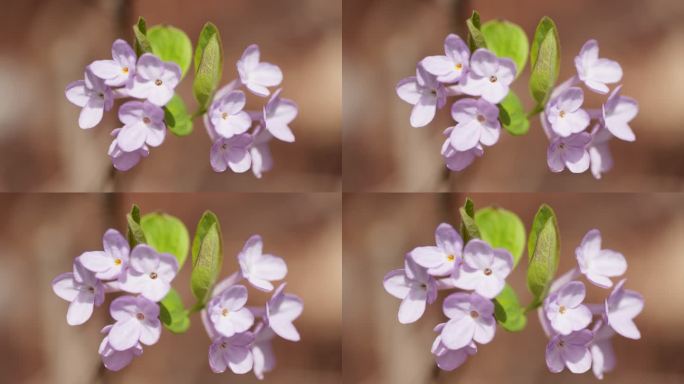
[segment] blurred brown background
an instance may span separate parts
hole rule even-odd
[[[478,192],[523,191],[643,191],[647,192],[678,191],[684,187],[684,142],[683,125],[684,74],[681,69],[684,58],[684,3],[680,0],[585,0],[563,1],[519,0],[514,1],[474,0],[344,0],[343,44],[344,54],[344,146],[343,150],[344,188],[348,191],[474,191]],[[415,64],[425,56],[443,53],[443,40],[448,33],[455,32],[465,38],[464,21],[477,8],[483,20],[506,19],[520,24],[530,39],[540,18],[546,14],[555,20],[559,29],[562,50],[560,81],[575,74],[574,57],[587,39],[594,38],[600,43],[601,56],[619,61],[623,68],[623,94],[636,98],[640,104],[640,112],[632,125],[637,137],[635,144],[613,140],[611,147],[615,161],[614,168],[598,182],[588,172],[582,175],[550,173],[546,164],[547,141],[537,118],[532,119],[530,131],[525,137],[514,137],[504,132],[499,142],[466,170],[444,179],[446,169],[441,158],[442,130],[453,124],[447,104],[428,127],[413,129],[409,124],[410,106],[396,96],[395,85],[400,79],[415,75]],[[532,107],[528,88],[529,68],[512,85],[528,110]],[[603,99],[597,95],[587,98],[587,106],[598,107]]]
[[[476,207],[496,205],[519,214],[528,230],[540,203],[548,203],[555,209],[559,222],[561,238],[561,260],[558,272],[563,273],[576,265],[574,251],[588,229],[597,228],[602,232],[603,246],[623,253],[628,262],[626,288],[641,292],[645,298],[645,310],[635,319],[643,338],[637,341],[614,337],[617,366],[615,371],[604,376],[604,383],[682,383],[684,379],[681,351],[684,347],[683,317],[684,307],[680,305],[684,290],[682,250],[684,246],[684,197],[666,194],[572,194],[560,195],[538,194],[471,194]],[[343,314],[343,370],[346,382],[363,384],[380,383],[430,383],[435,364],[430,350],[435,334],[431,329],[446,318],[440,311],[444,293],[415,324],[401,325],[396,316],[400,301],[385,292],[382,285],[383,276],[392,269],[402,268],[404,254],[417,246],[433,244],[435,227],[442,222],[459,225],[457,209],[464,201],[466,195],[454,194],[373,195],[346,195],[344,199]],[[511,333],[498,328],[493,342],[479,347],[478,353],[454,372],[442,372],[434,383],[598,383],[591,372],[579,376],[569,373],[551,374],[546,367],[544,354],[547,340],[533,311],[523,332]],[[522,261],[508,280],[518,293],[523,304],[531,301],[525,282],[527,262]],[[587,302],[598,303],[610,292],[587,284]]]
[[[187,0],[27,0],[4,2],[0,19],[0,174],[0,190],[11,191],[200,191],[331,191],[340,189],[341,159],[341,0],[204,0],[200,2]],[[209,164],[210,142],[200,118],[195,120],[193,134],[180,138],[169,133],[165,142],[132,170],[111,176],[112,169],[107,152],[111,140],[110,131],[119,126],[115,107],[96,128],[86,131],[79,129],[77,122],[80,109],[66,101],[64,90],[67,83],[83,78],[84,67],[94,60],[111,58],[111,43],[118,37],[132,42],[132,26],[142,14],[149,24],[171,24],[184,30],[195,43],[203,23],[213,21],[220,30],[224,46],[224,69],[222,85],[237,77],[235,62],[250,43],[258,43],[262,50],[262,58],[281,67],[284,74],[284,97],[295,100],[300,107],[299,116],[292,125],[297,141],[293,144],[273,142],[274,169],[258,181],[252,174],[214,173]],[[196,106],[192,93],[192,73],[177,88],[190,110]],[[249,109],[262,108],[253,97],[248,104]]]
[[[139,204],[143,212],[161,211],[177,216],[186,223],[191,236],[203,211],[211,208],[220,218],[224,243],[224,262],[221,278],[238,270],[236,256],[249,236],[257,232],[264,237],[264,251],[284,257],[288,264],[288,290],[302,297],[305,303],[303,315],[294,322],[303,337],[300,343],[274,340],[277,368],[265,377],[267,383],[340,383],[341,345],[341,197],[333,194],[222,195],[218,194],[162,195],[151,194],[133,195],[106,194],[98,195],[5,195],[0,196],[0,209],[5,217],[0,226],[0,383],[63,383],[67,384],[92,383],[258,383],[252,373],[240,376],[231,373],[213,374],[208,365],[209,341],[198,314],[191,315],[192,326],[186,334],[176,335],[164,330],[157,345],[146,347],[142,356],[119,373],[107,372],[101,381],[94,378],[100,366],[98,347],[102,337],[99,330],[111,321],[107,308],[114,295],[108,295],[105,303],[96,309],[92,318],[85,325],[70,327],[66,322],[67,303],[53,294],[50,283],[55,276],[71,270],[73,258],[85,251],[101,249],[101,238],[107,227],[125,231],[125,214],[133,203]],[[187,307],[193,302],[190,290],[190,264],[186,263],[173,285],[180,293]],[[270,296],[249,288],[251,305],[262,305]]]

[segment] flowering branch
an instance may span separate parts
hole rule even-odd
[[[459,367],[471,356],[477,353],[478,346],[490,343],[495,336],[497,323],[507,331],[516,332],[526,328],[528,311],[536,309],[543,330],[550,340],[546,348],[546,364],[550,371],[556,373],[568,368],[572,373],[583,373],[592,368],[596,377],[602,380],[604,373],[614,369],[615,359],[610,339],[617,334],[632,339],[640,339],[640,333],[633,320],[643,309],[644,297],[623,287],[627,279],[622,279],[614,287],[611,278],[623,275],[627,268],[626,258],[618,252],[601,248],[601,233],[595,229],[587,233],[576,251],[577,266],[554,280],[560,255],[560,239],[556,215],[550,207],[542,205],[533,222],[527,243],[528,253],[527,285],[534,299],[526,308],[520,304],[516,292],[505,281],[520,260],[525,248],[525,230],[521,220],[512,212],[497,208],[484,208],[475,212],[472,202],[468,199],[460,211],[462,220],[460,234],[450,224],[440,223],[435,232],[435,245],[416,247],[405,255],[404,268],[389,272],[383,279],[384,289],[393,296],[402,300],[397,318],[401,324],[413,323],[421,318],[427,306],[436,302],[438,290],[457,290],[443,299],[442,310],[448,320],[434,327],[438,334],[430,349],[440,369],[450,371]],[[584,304],[586,286],[577,279],[582,276],[600,288],[613,288],[603,304]]]
[[[118,117],[123,126],[112,131],[113,140],[108,152],[115,169],[126,172],[150,154],[150,148],[158,147],[164,142],[167,130],[178,136],[187,136],[193,131],[193,118],[202,117],[209,137],[213,143],[210,153],[210,163],[215,172],[223,172],[230,168],[233,172],[242,173],[250,169],[258,179],[273,166],[268,143],[274,138],[286,142],[295,142],[295,137],[289,125],[297,116],[298,108],[295,102],[281,97],[282,89],[277,89],[273,94],[268,88],[280,86],[283,79],[282,71],[276,65],[260,61],[260,50],[256,44],[249,45],[236,65],[238,77],[219,89],[223,66],[223,49],[218,29],[210,22],[201,30],[193,56],[192,43],[184,31],[171,26],[159,25],[148,28],[142,16],[134,27],[134,48],[120,38],[112,44],[112,60],[97,60],[86,66],[84,79],[68,84],[64,93],[69,101],[82,108],[79,118],[79,128],[89,129],[98,125],[106,112],[112,109],[116,100],[133,98],[120,105]],[[193,92],[198,104],[196,111],[190,115],[183,99],[174,91],[189,69],[192,63],[194,68]],[[260,98],[270,97],[266,104],[253,111],[245,111],[246,97],[242,87]]]
[[[85,323],[91,316],[95,307],[102,305],[106,293],[124,293],[112,301],[109,311],[115,322],[101,329],[105,336],[98,349],[105,368],[114,371],[121,370],[143,353],[143,346],[155,345],[161,336],[162,325],[173,333],[184,333],[190,328],[190,313],[199,312],[206,331],[211,341],[209,349],[209,366],[214,373],[222,373],[228,368],[235,373],[242,374],[252,371],[260,379],[276,365],[270,342],[277,336],[292,341],[299,341],[300,335],[292,322],[303,312],[303,302],[299,297],[285,292],[285,282],[275,288],[271,282],[284,279],[287,273],[287,265],[281,257],[262,253],[263,243],[259,235],[252,236],[238,255],[240,269],[216,285],[223,259],[220,226],[216,216],[208,211],[201,217],[192,245],[191,290],[197,301],[191,310],[185,309],[179,293],[170,286],[186,260],[190,245],[189,234],[184,224],[177,218],[164,214],[152,213],[141,217],[136,205],[127,216],[128,222],[127,239],[115,229],[108,229],[103,236],[103,250],[86,252],[74,259],[73,272],[58,275],[51,283],[55,294],[70,303],[67,313],[67,323],[73,326]],[[244,280],[260,291],[274,293],[263,307],[247,306],[248,291],[245,285],[239,285]]]
[[[586,110],[581,108],[584,100],[583,90],[576,86],[582,83],[588,90],[601,94],[609,94],[608,84],[618,83],[622,77],[622,68],[617,62],[599,57],[598,43],[594,40],[587,41],[574,61],[578,74],[555,87],[560,68],[560,45],[556,24],[549,18],[544,16],[537,27],[531,46],[523,29],[512,22],[495,20],[481,24],[479,14],[475,12],[466,22],[468,33],[467,43],[455,34],[449,34],[444,41],[444,55],[427,56],[416,65],[416,76],[403,79],[396,86],[397,96],[413,106],[409,122],[414,128],[424,127],[432,121],[437,111],[446,105],[448,97],[457,97],[451,106],[451,115],[456,124],[443,131],[446,138],[440,151],[447,168],[452,171],[461,171],[484,154],[484,148],[492,146],[498,142],[502,125],[511,135],[527,134],[530,118],[540,113],[542,127],[550,142],[547,153],[548,168],[553,172],[560,172],[567,168],[574,173],[581,173],[590,169],[596,180],[612,167],[612,158],[607,143],[614,137],[626,141],[635,141],[635,136],[629,125],[638,113],[638,103],[633,99],[621,95],[621,84],[614,88],[601,108]],[[518,96],[509,87],[525,68],[529,49],[530,71],[529,89],[536,105],[530,112],[526,113]]]

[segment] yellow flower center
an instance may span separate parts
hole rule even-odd
[[[114,261],[114,263],[117,267],[118,266],[122,264],[122,260],[120,258],[116,258]]]
[[[450,255],[447,256],[447,260],[450,262],[453,262],[455,260],[455,256],[450,254]]]
[[[126,66],[122,68],[122,72],[125,74],[128,74],[129,72],[129,68]]]
[[[462,70],[463,66],[461,63],[458,63],[455,65],[455,69],[459,71]]]

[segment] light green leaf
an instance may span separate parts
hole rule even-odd
[[[547,295],[551,283],[556,273],[558,266],[560,254],[560,238],[556,216],[552,209],[546,205],[542,205],[535,217],[528,241],[528,248],[533,250],[529,263],[527,274],[527,284],[528,288],[533,295],[533,300],[528,309],[539,307]]]
[[[499,117],[502,125],[511,135],[523,135],[528,132],[530,124],[521,102],[517,95],[511,90],[504,100],[498,105],[500,112]]]
[[[159,213],[151,213],[143,216],[140,223],[148,244],[158,252],[171,254],[175,256],[178,262],[180,271],[187,257],[189,250],[189,235],[185,226],[182,221],[175,217],[170,215]]]
[[[491,20],[481,26],[481,32],[485,39],[487,48],[499,57],[506,57],[512,59],[516,66],[516,77],[518,77],[524,70],[528,55],[529,47],[529,42],[527,36],[522,28],[518,25],[507,21]]]
[[[152,50],[150,43],[146,35],[147,31],[145,18],[139,17],[138,21],[133,27],[134,34],[135,38],[135,44],[134,44],[136,55],[139,56],[144,53],[151,52]]]
[[[192,45],[191,41],[185,32],[172,26],[160,25],[151,27],[148,31],[147,34],[153,53],[164,61],[170,61],[178,64],[181,69],[182,77],[184,77],[189,67],[192,60]]]
[[[160,312],[159,317],[163,325],[169,330],[174,333],[183,333],[187,331],[190,326],[190,321],[188,313],[183,304],[181,297],[175,289],[171,288],[169,292],[160,303]]]
[[[141,227],[140,222],[141,221],[140,214],[140,210],[138,206],[134,204],[131,209],[130,213],[127,214],[127,225],[128,223],[127,236],[131,249],[136,245],[142,243],[146,243],[145,235]]]
[[[511,288],[507,283],[501,293],[493,300],[495,308],[495,317],[498,323],[507,331],[515,332],[523,330],[526,325],[526,320],[525,309],[520,304],[517,295],[512,287]]]
[[[220,225],[215,215],[208,210],[202,217],[198,225],[192,247],[192,252],[193,270],[191,276],[191,287],[193,294],[197,300],[196,308],[203,307],[209,297],[211,289],[215,283],[221,270],[223,258],[222,247],[222,240],[220,230]]]
[[[488,243],[495,248],[504,248],[512,254],[514,262],[514,267],[518,263],[523,253],[525,246],[525,230],[522,220],[514,213],[504,209],[493,207],[487,207],[477,211],[475,215],[475,222],[479,230],[482,240]]]
[[[560,66],[560,46],[558,32],[555,24],[550,18],[545,16],[541,20],[536,29],[530,52],[531,73],[529,83],[529,89],[537,105],[533,111],[535,113],[542,111],[545,104],[549,97],[558,77]]]
[[[485,38],[480,29],[481,28],[480,17],[479,13],[474,10],[470,18],[466,20],[466,24],[468,29],[468,44],[471,51],[474,51],[479,48],[487,48],[487,44]]]
[[[474,204],[470,198],[466,198],[466,200],[463,207],[460,208],[459,211],[461,218],[461,223],[460,228],[461,236],[466,244],[471,238],[480,238],[480,234],[479,230],[474,218]]]
[[[206,110],[221,79],[223,62],[223,53],[221,39],[217,29],[212,24],[208,23],[201,32],[198,44],[198,49],[195,53],[195,61],[196,73],[193,85],[193,89],[194,95],[200,106],[200,114]]]
[[[169,130],[174,134],[178,136],[184,136],[189,135],[192,131],[193,126],[192,119],[188,112],[185,104],[181,97],[176,93],[171,100],[164,106],[164,113],[165,115],[164,120]]]

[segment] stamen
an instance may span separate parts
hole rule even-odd
[[[489,80],[491,83],[495,83],[497,81],[497,77],[495,75],[491,75],[493,76],[490,76]]]
[[[225,308],[224,308],[221,313],[222,313],[222,316],[227,317],[229,314],[229,310]]]
[[[95,291],[94,287],[90,286],[89,285],[88,290],[90,293],[94,293]]]
[[[484,274],[488,276],[492,274],[492,270],[489,268],[485,268],[484,270]]]
[[[479,313],[476,311],[474,310],[470,312],[470,314],[471,318],[476,319],[479,317]]]
[[[477,119],[480,123],[484,123],[486,120],[486,118],[482,115],[477,115]]]
[[[220,345],[221,348],[223,349],[227,348],[227,344],[226,342],[222,342]]]
[[[139,313],[136,314],[136,318],[141,321],[145,319],[145,318],[144,314],[139,312]]]
[[[221,119],[227,120],[229,116],[230,115],[226,112],[223,112],[221,116],[223,118]]]
[[[456,70],[460,70],[459,71],[462,69],[463,65],[461,63],[457,63],[455,66]]]
[[[160,86],[161,86],[163,82],[162,81],[161,79],[157,79],[156,81],[155,79],[155,85]]]
[[[142,119],[145,124],[149,124],[151,121],[151,119],[149,117],[145,116],[146,117],[142,117],[144,118]]]
[[[563,110],[562,109],[559,113],[559,117],[564,118],[566,114],[567,113]]]
[[[562,305],[559,308],[559,312],[560,314],[564,314],[566,311],[566,307]]]
[[[114,260],[114,264],[118,266],[122,264],[122,260],[118,258],[117,258]]]
[[[154,280],[154,278],[155,280],[158,276],[156,272],[151,272],[149,275],[150,278]]]
[[[122,66],[122,71],[124,74],[128,74],[129,70],[130,69],[126,66],[124,66],[123,68]]]
[[[565,342],[562,340],[560,340],[558,344],[558,346],[562,348],[563,346],[564,348]]]
[[[455,260],[455,256],[450,254],[450,255],[447,256],[447,260],[450,262],[453,262]]]

